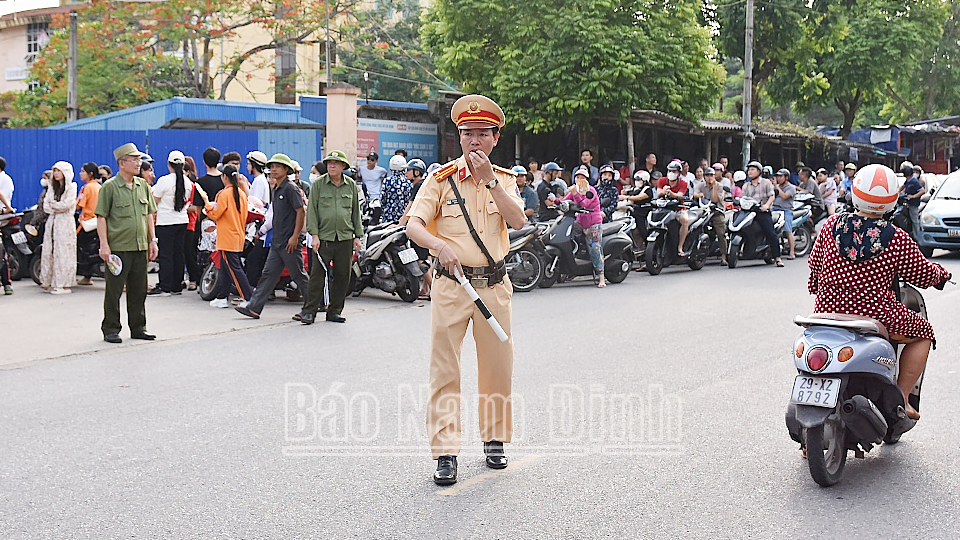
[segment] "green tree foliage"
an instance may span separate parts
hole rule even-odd
[[[775,71],[766,92],[778,103],[793,103],[798,112],[807,112],[811,106],[833,104],[843,114],[843,120],[840,135],[845,137],[850,133],[858,113],[864,105],[878,103],[889,81],[894,80],[897,70],[919,61],[921,51],[930,50],[940,36],[933,28],[940,28],[945,0],[814,0],[803,19],[804,31],[791,63]]]
[[[752,83],[752,112],[755,117],[760,111],[760,96],[766,81],[784,66],[792,64],[798,53],[797,49],[804,31],[803,21],[808,0],[767,0],[754,5],[754,33]],[[745,46],[746,2],[736,2],[722,5],[717,11],[717,16],[720,27],[719,41],[722,52],[725,56],[739,59],[744,62]]]
[[[168,56],[155,44],[151,46],[139,28],[129,26],[118,14],[107,11],[101,14],[99,20],[83,22],[83,31],[78,32],[78,106],[83,117],[103,113],[190,93],[190,82],[181,77],[180,61],[176,58]],[[28,83],[31,88],[17,95],[13,105],[18,114],[9,120],[10,127],[41,127],[66,121],[67,72],[66,68],[69,48],[66,16],[58,16],[51,23],[52,38],[31,68]]]
[[[943,23],[926,29],[933,35],[941,31],[940,39],[934,43],[932,39],[923,43],[929,47],[908,58],[895,70],[893,78],[884,88],[887,98],[881,113],[895,122],[915,121],[960,114],[960,1],[945,4],[941,14],[944,19]]]
[[[376,9],[353,12],[354,17],[339,27],[343,45],[338,52],[339,64],[335,70],[338,79],[365,90],[369,87],[369,99],[423,102],[429,99],[431,87],[446,87],[429,75],[435,71],[431,54],[423,50],[419,33],[421,14],[418,2],[401,0],[394,2],[378,2]],[[364,82],[363,71],[369,71],[369,82]],[[408,81],[425,81],[420,83]]]
[[[702,10],[699,0],[652,1],[596,0],[569,2],[562,0],[530,0],[522,2],[503,0],[437,0],[422,31],[427,49],[433,51],[438,67],[468,91],[486,93],[498,101],[507,114],[509,122],[535,132],[544,132],[569,123],[585,123],[599,116],[625,119],[633,108],[652,108],[692,120],[707,112],[719,96],[725,78],[707,29],[697,22]]]

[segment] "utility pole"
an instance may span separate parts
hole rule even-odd
[[[746,0],[745,50],[744,59],[744,66],[743,117],[743,144],[742,155],[744,168],[751,158],[751,149],[752,135],[751,131],[752,115],[752,86],[754,23],[754,0]]]
[[[71,11],[69,15],[70,19],[69,34],[68,82],[67,97],[67,122],[78,121],[77,90],[77,78],[78,74],[77,59],[77,34],[78,30],[77,23],[77,11]]]
[[[325,33],[325,44],[324,48],[325,54],[326,82],[328,86],[332,84],[331,63],[330,38],[330,23],[329,0],[325,0],[325,14],[326,18]]]

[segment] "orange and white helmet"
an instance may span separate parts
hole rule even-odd
[[[852,196],[853,204],[859,211],[881,214],[885,214],[893,210],[897,203],[899,192],[899,185],[895,172],[888,167],[878,164],[871,164],[860,169],[855,175],[852,185]]]

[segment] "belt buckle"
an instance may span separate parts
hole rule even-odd
[[[475,288],[487,288],[489,282],[487,277],[471,277],[470,280],[471,285]]]

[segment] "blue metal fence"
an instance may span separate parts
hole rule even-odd
[[[284,152],[300,162],[304,169],[304,179],[309,173],[310,165],[321,156],[321,138],[316,130],[174,130],[122,131],[78,130],[26,130],[0,129],[0,155],[7,160],[6,172],[14,179],[15,189],[12,204],[21,210],[35,204],[42,190],[40,179],[43,171],[51,168],[56,161],[65,160],[73,165],[79,184],[79,171],[83,163],[90,161],[100,164],[107,164],[116,172],[116,162],[112,154],[113,149],[130,141],[154,157],[157,176],[169,173],[164,162],[168,153],[175,149],[193,157],[202,176],[204,169],[202,154],[209,145],[218,148],[221,152],[236,151],[241,154],[241,172],[246,173],[246,153],[255,149],[263,151],[268,157],[277,152]]]

